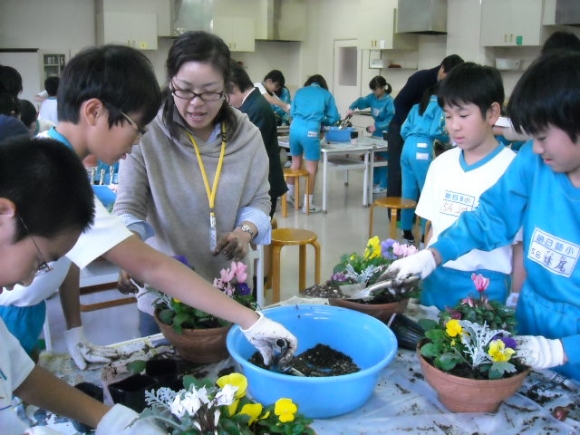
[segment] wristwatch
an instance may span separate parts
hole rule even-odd
[[[254,238],[255,234],[253,230],[250,226],[244,224],[240,227],[241,231],[249,233],[251,237],[251,241]]]

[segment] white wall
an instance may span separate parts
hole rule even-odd
[[[333,89],[333,49],[335,39],[356,39],[359,0],[309,0],[308,5],[308,36],[305,42],[289,42],[257,41],[255,53],[234,53],[233,57],[244,62],[253,81],[259,81],[270,69],[279,69],[284,72],[288,86],[292,91],[300,87],[307,77],[313,74],[322,74]],[[95,13],[93,0],[0,0],[0,48],[38,48],[73,55],[82,48],[95,43]],[[448,0],[448,34],[440,36],[425,35],[419,37],[419,48],[417,52],[402,52],[382,51],[380,57],[388,59],[393,56],[421,69],[435,67],[447,54],[458,53],[467,60],[491,64],[492,53],[480,46],[479,24],[481,13],[480,0]],[[393,96],[398,92],[415,69],[368,69],[369,50],[361,51],[362,61],[360,95],[368,93],[368,81],[377,74],[384,75],[393,87]],[[145,52],[152,62],[160,83],[165,81],[164,64],[167,53],[172,43],[172,39],[159,39],[159,50]],[[26,66],[24,96],[35,94],[39,89],[39,70]],[[508,95],[521,73],[503,74]],[[522,57],[532,60],[540,49],[522,50]],[[8,63],[0,52],[0,63]],[[31,65],[30,55],[24,65]]]

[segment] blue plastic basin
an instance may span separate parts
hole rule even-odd
[[[328,142],[351,142],[351,132],[356,131],[353,127],[349,127],[341,129],[338,127],[329,127],[326,132],[325,137]]]
[[[281,398],[291,398],[298,406],[299,412],[310,418],[327,418],[351,412],[364,404],[372,395],[381,371],[394,359],[397,351],[397,341],[395,335],[385,324],[370,316],[356,311],[333,306],[319,305],[294,305],[265,309],[264,314],[271,319],[280,322],[298,338],[298,354],[314,347],[318,344],[324,344],[351,357],[362,370],[352,374],[330,377],[299,377],[278,373],[260,368],[248,361],[256,350],[247,340],[237,325],[230,330],[227,337],[227,346],[230,354],[239,365],[239,369],[248,379],[250,396],[264,405],[271,405]]]

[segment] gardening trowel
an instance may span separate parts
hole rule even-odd
[[[374,298],[373,292],[385,288],[393,295],[396,295],[407,292],[409,288],[413,286],[420,279],[419,276],[414,275],[408,277],[402,281],[396,280],[388,276],[384,279],[373,284],[355,293],[348,296],[345,300],[368,300]]]
[[[286,340],[282,339],[278,339],[276,342],[277,347],[272,357],[272,363],[269,367],[270,370],[275,372],[282,373],[288,373],[292,375],[297,376],[303,377],[306,375],[301,372],[293,367],[292,366],[292,360],[291,360],[283,365],[280,365],[280,360],[281,356],[285,354],[288,344]]]

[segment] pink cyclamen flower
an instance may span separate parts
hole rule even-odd
[[[467,305],[472,308],[475,307],[475,303],[471,297],[468,297],[461,300],[461,305]]]
[[[416,253],[417,252],[417,248],[413,245],[401,244],[397,242],[395,242],[392,246],[392,250],[393,254],[397,256],[399,258],[403,257],[407,257]]]
[[[486,290],[488,286],[490,281],[489,278],[485,278],[483,275],[474,273],[470,276],[478,292],[482,292]]]
[[[247,276],[247,265],[242,262],[232,262],[231,268],[234,273],[237,280],[240,283],[246,282]]]

